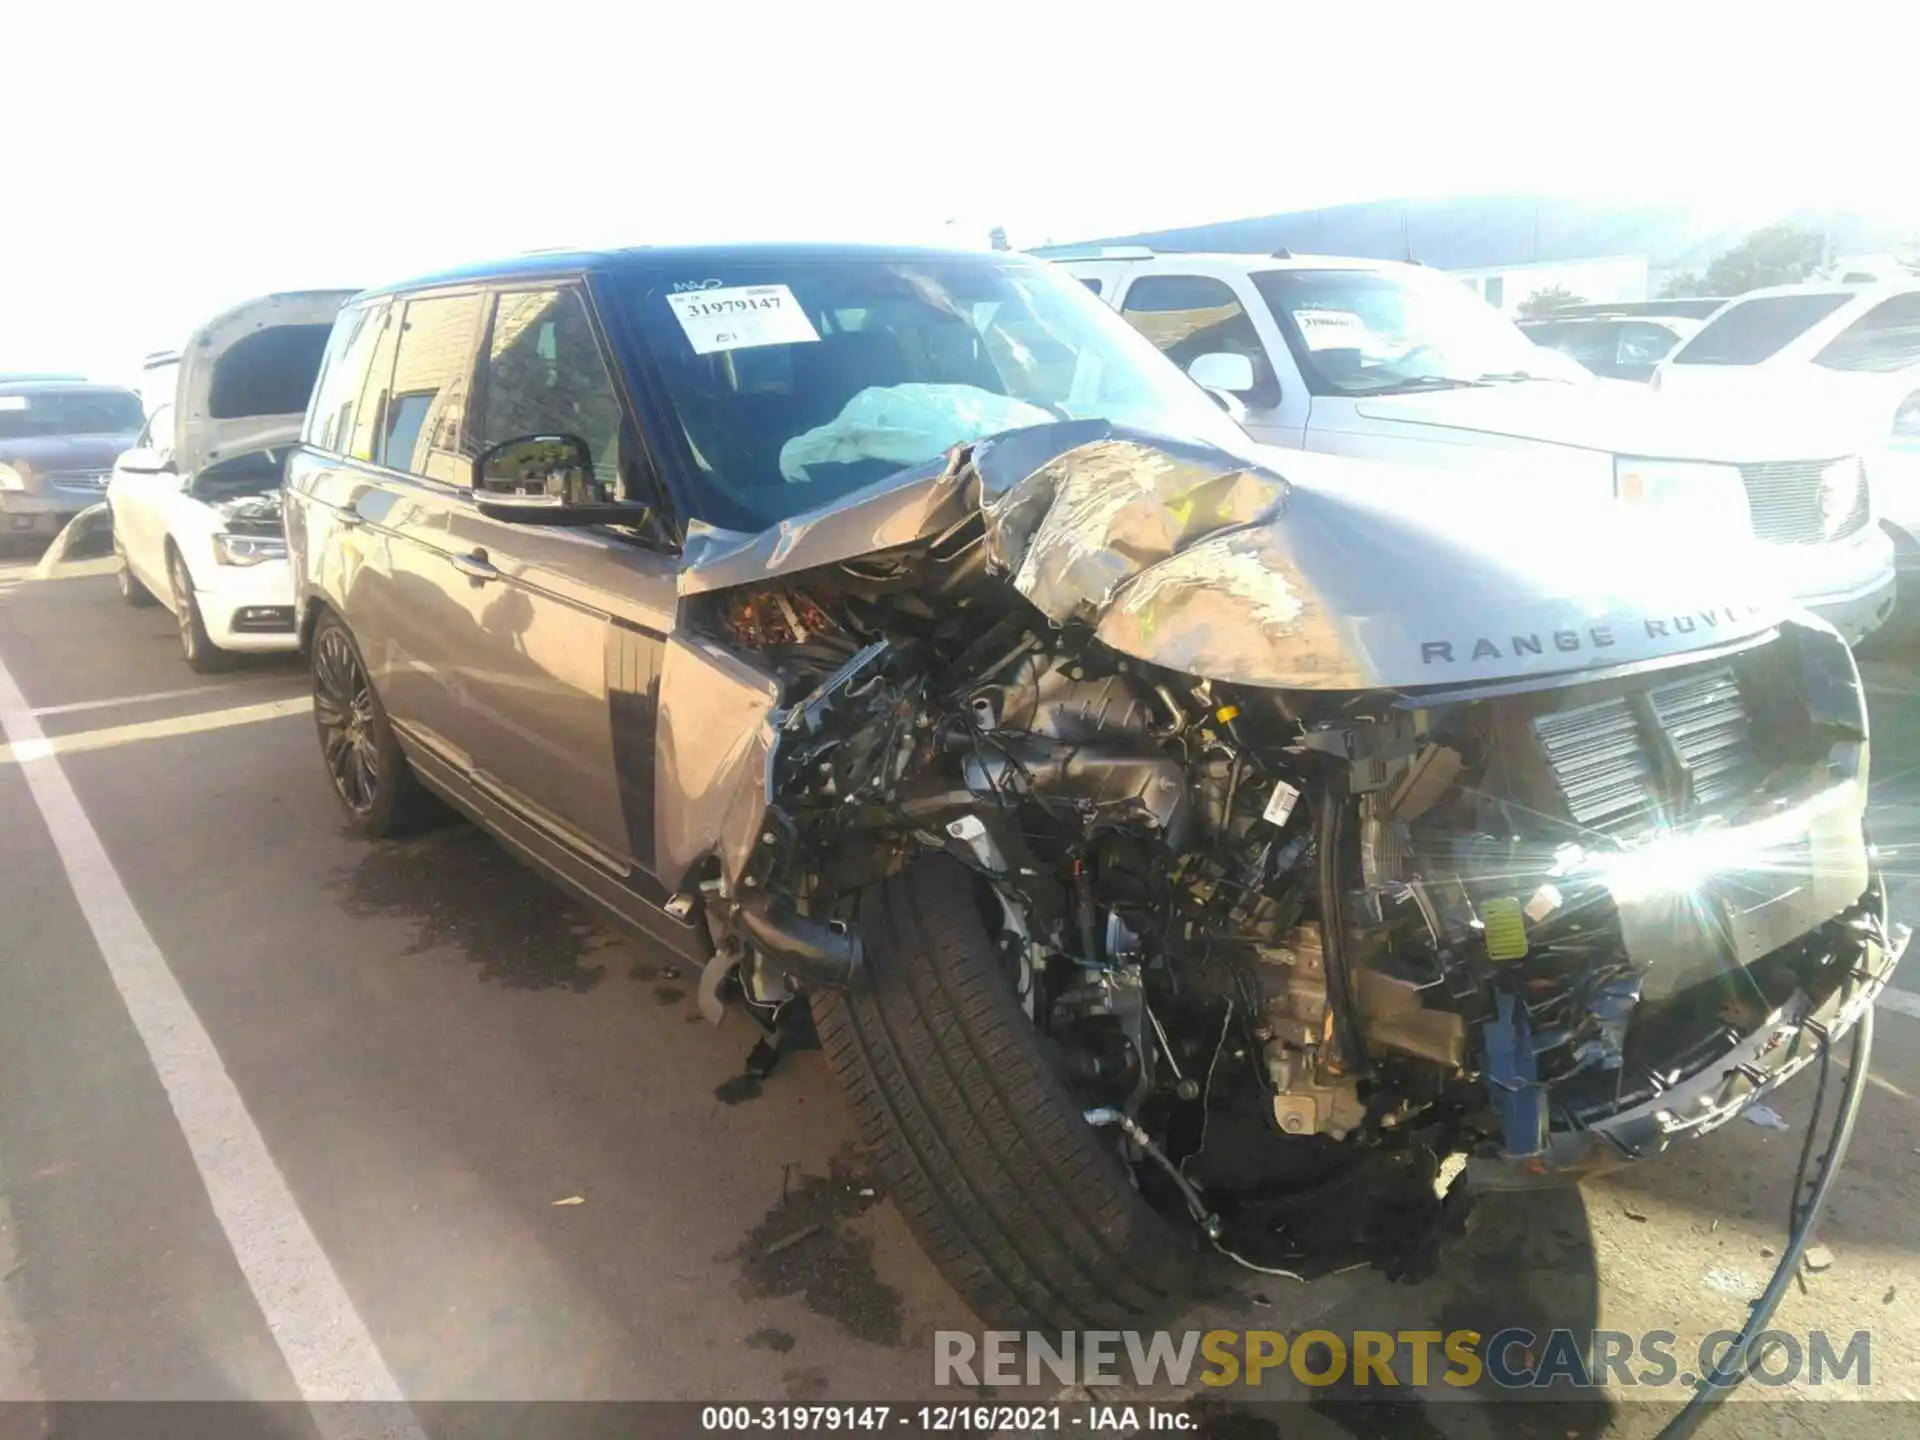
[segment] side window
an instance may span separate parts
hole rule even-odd
[[[1138,278],[1126,292],[1121,313],[1184,371],[1199,356],[1219,351],[1250,356],[1263,387],[1271,385],[1271,370],[1253,320],[1229,284],[1212,277],[1163,275]]]
[[[319,449],[337,453],[346,453],[375,342],[381,333],[387,308],[383,303],[342,312],[336,321],[310,407],[306,431],[306,442]]]
[[[1815,363],[1835,370],[1889,372],[1920,362],[1920,292],[1898,295],[1879,303],[1840,333],[1814,357]]]
[[[463,484],[467,478],[461,432],[476,335],[483,308],[483,296],[471,294],[408,301],[399,327],[390,390],[385,407],[377,458],[380,464],[450,484]]]
[[[1652,365],[1663,359],[1672,349],[1677,337],[1663,326],[1645,322],[1631,322],[1621,325],[1615,359],[1619,365]]]
[[[481,384],[481,408],[475,454],[504,441],[539,434],[569,433],[586,441],[593,458],[595,477],[610,495],[621,493],[622,410],[615,385],[603,359],[583,299],[576,290],[507,292],[497,296]]]
[[[384,311],[374,335],[364,383],[352,416],[351,430],[345,437],[347,453],[357,460],[376,461],[384,433],[395,349],[399,328],[399,306],[395,305]]]
[[[1099,278],[1091,277],[1079,277],[1082,284],[1097,296],[1102,295],[1103,285]]]

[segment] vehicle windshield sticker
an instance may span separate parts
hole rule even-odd
[[[787,285],[779,284],[709,289],[665,296],[696,354],[708,354],[769,345],[815,342],[820,338],[809,316],[800,306]]]
[[[1293,311],[1294,319],[1309,350],[1362,348],[1367,337],[1367,326],[1356,313],[1335,310],[1310,309]]]

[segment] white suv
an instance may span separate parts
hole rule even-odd
[[[1895,579],[1892,543],[1876,524],[1861,448],[1825,425],[1825,417],[1779,406],[1769,411],[1649,394],[1644,386],[1595,378],[1574,362],[1533,342],[1451,276],[1416,265],[1333,257],[1173,254],[1130,249],[1054,256],[1202,384],[1236,398],[1241,422],[1254,438],[1267,444],[1485,473],[1491,468],[1518,471],[1546,486],[1596,490],[1727,543],[1762,542],[1768,566],[1796,599],[1856,642],[1877,627],[1893,609]]]

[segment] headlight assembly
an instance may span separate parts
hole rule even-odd
[[[0,463],[0,491],[22,492],[26,489],[25,476],[21,470],[13,465]]]
[[[1662,460],[1620,456],[1615,458],[1615,497],[1621,504],[1651,517],[1678,523],[1714,527],[1721,534],[1752,538],[1752,525],[1745,484],[1737,466],[1711,463]]]
[[[284,559],[287,553],[284,540],[279,538],[229,534],[222,533],[213,537],[217,563],[234,566],[252,566],[271,560]]]

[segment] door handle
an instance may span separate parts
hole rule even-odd
[[[365,523],[365,519],[356,510],[348,509],[338,512],[337,519],[338,526],[343,529],[357,529]]]
[[[450,554],[447,558],[455,569],[477,583],[484,583],[501,578],[500,573],[491,563],[484,548],[477,548],[471,552]]]

